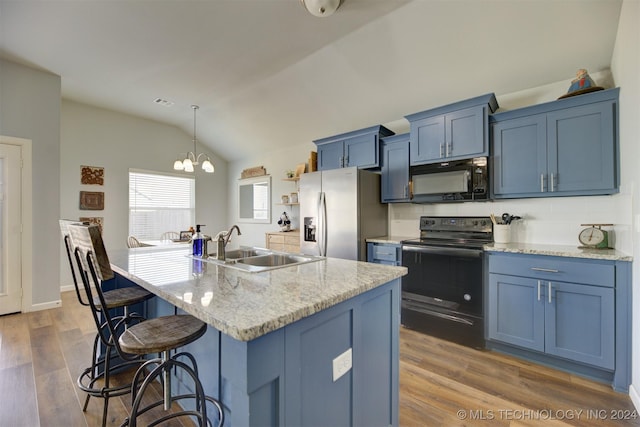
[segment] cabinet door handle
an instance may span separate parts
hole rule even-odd
[[[408,187],[410,186],[406,185],[404,187],[404,197],[407,198],[408,196]]]
[[[349,160],[348,156],[345,156],[344,159],[343,163],[343,167],[348,167],[349,163],[348,164]]]
[[[552,295],[551,297],[552,287],[551,282],[548,282],[548,301],[550,305],[552,302]]]
[[[453,146],[452,142],[450,142],[447,144],[446,157],[448,157],[452,156]]]
[[[539,302],[541,299],[541,282],[539,279],[537,282],[537,298]]]
[[[550,178],[550,191],[553,192],[555,191],[555,177],[554,173],[551,173]]]
[[[559,270],[542,268],[535,267],[531,267],[531,270],[536,271],[554,273],[559,273]]]
[[[544,174],[541,174],[540,177],[540,192],[545,192],[544,187]]]
[[[446,156],[445,149],[445,143],[441,143],[440,146],[440,156],[441,158]]]

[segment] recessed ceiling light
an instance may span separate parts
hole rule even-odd
[[[174,102],[165,99],[159,98],[158,98],[153,101],[157,104],[160,105],[167,107],[170,107],[174,105]]]

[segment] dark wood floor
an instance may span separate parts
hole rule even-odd
[[[639,419],[613,420],[613,416],[634,416],[635,410],[627,394],[613,392],[609,386],[493,352],[483,352],[463,347],[402,328],[400,355],[400,426],[640,426]],[[87,413],[80,410],[85,396],[76,387],[75,380],[89,358],[95,328],[86,308],[79,305],[72,291],[62,294],[63,307],[34,313],[0,316],[0,426],[15,427],[54,426],[100,426],[102,403],[99,399],[91,399]],[[108,426],[118,426],[130,408],[129,397],[111,399]]]

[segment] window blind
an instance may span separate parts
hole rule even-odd
[[[195,223],[195,181],[193,177],[187,177],[168,175],[150,172],[129,171],[129,234],[139,239],[154,240],[160,239],[161,234],[168,231],[176,231],[187,230]]]

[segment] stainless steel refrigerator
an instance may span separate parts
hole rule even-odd
[[[299,198],[302,230],[300,250],[304,254],[366,261],[366,238],[386,236],[388,227],[388,206],[381,203],[380,182],[380,175],[373,172],[358,169],[353,167],[302,174],[299,183]]]

